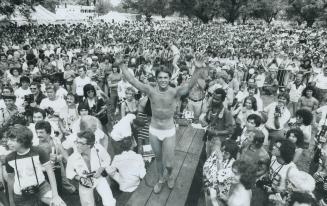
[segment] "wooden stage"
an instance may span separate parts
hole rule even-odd
[[[177,130],[175,156],[176,154],[174,173],[176,180],[175,186],[171,191],[166,184],[165,184],[160,194],[155,194],[153,191],[153,187],[158,182],[158,178],[155,166],[155,161],[152,162],[145,177],[142,181],[137,190],[132,194],[127,203],[116,205],[118,206],[122,205],[133,206],[184,206],[189,198],[189,194],[194,177],[199,163],[200,157],[204,147],[204,143],[202,140],[205,130],[194,129],[191,125],[187,127],[180,126]],[[196,189],[198,194],[201,188],[196,182],[192,187]],[[197,205],[193,203],[188,205]]]

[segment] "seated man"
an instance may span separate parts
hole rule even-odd
[[[132,137],[125,137],[121,141],[120,148],[121,146],[122,153],[115,155],[111,165],[111,170],[109,174],[119,185],[120,190],[124,192],[132,192],[136,190],[139,184],[141,179],[146,175],[145,165],[142,156],[138,154],[131,150],[132,142]]]
[[[77,180],[79,183],[79,193],[81,204],[83,206],[94,206],[95,202],[93,194],[93,190],[96,189],[100,196],[102,200],[102,204],[105,206],[115,206],[116,201],[113,196],[109,185],[106,179],[108,175],[107,170],[110,171],[109,165],[111,161],[111,159],[105,148],[100,145],[95,143],[95,136],[92,130],[87,130],[77,134],[78,137],[75,142],[76,146],[76,149],[72,155],[68,159],[66,170],[66,174],[67,178]]]
[[[33,133],[25,126],[17,125],[10,129],[8,133],[8,146],[14,149],[14,151],[7,155],[5,163],[6,165],[6,170],[8,174],[8,189],[10,205],[23,206],[35,206],[39,200],[48,205],[52,203],[57,204],[63,203],[62,199],[58,196],[56,181],[49,155],[41,149],[32,146]],[[46,181],[43,172],[43,168],[46,171],[50,184]]]

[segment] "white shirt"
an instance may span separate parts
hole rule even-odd
[[[85,177],[85,172],[89,173],[92,172],[96,171],[101,167],[108,169],[110,165],[111,159],[111,158],[107,151],[100,145],[96,144],[92,149],[91,147],[90,160],[90,166],[91,171],[90,171],[85,162],[81,154],[79,153],[75,150],[73,154],[68,158],[67,162],[66,171],[66,175],[68,179],[72,179],[77,175],[83,177]],[[93,177],[94,183],[94,187],[96,187],[97,183],[96,179],[94,178]]]
[[[56,98],[59,99],[63,99],[64,100],[68,93],[67,90],[61,87],[59,87],[59,88],[56,92]]]
[[[317,109],[317,113],[321,113],[321,118],[319,122],[319,126],[327,125],[327,105],[325,105]]]
[[[298,102],[300,98],[302,95],[303,90],[305,89],[306,85],[302,84],[300,84],[297,88],[295,82],[291,82],[289,86],[290,90],[289,94],[290,96],[290,101],[293,102]]]
[[[277,102],[274,102],[270,104],[265,108],[264,107],[264,111],[267,113],[268,119],[266,123],[266,127],[269,129],[277,130],[281,130],[285,128],[285,126],[290,119],[291,115],[288,109],[285,107],[281,109],[281,117],[279,117],[280,126],[281,127],[277,129],[275,126],[274,120],[275,118],[275,109],[278,104]]]
[[[48,98],[46,98],[42,100],[40,104],[40,108],[42,109],[46,109],[46,108],[50,107],[54,110],[55,114],[56,114],[60,115],[63,111],[67,111],[67,106],[66,102],[62,99],[49,100],[51,99]]]
[[[324,74],[319,74],[314,80],[315,83],[316,81],[316,87],[320,89],[327,89],[327,76],[324,76]]]
[[[85,76],[86,77],[82,79],[82,78],[78,76],[79,77],[76,77],[74,81],[75,81],[76,89],[76,94],[79,96],[84,96],[84,92],[83,89],[86,84],[90,84],[91,83],[91,79],[89,77]]]
[[[23,106],[25,98],[25,94],[26,95],[32,94],[29,88],[25,90],[20,87],[15,91],[14,95],[15,93],[16,99],[16,106],[17,106],[19,111],[24,111],[24,106]]]
[[[125,92],[128,87],[133,87],[129,82],[122,80],[118,82],[117,87],[118,96],[121,101],[124,97],[125,99],[126,94]]]
[[[118,155],[114,156],[113,162],[112,162],[111,166],[118,169],[118,172],[112,177],[119,183],[120,189],[121,191],[126,192],[132,192],[136,190],[139,184],[141,179],[145,177],[146,171],[143,159],[141,155],[139,154],[134,153],[136,152],[129,150],[131,151],[125,151],[122,153]]]

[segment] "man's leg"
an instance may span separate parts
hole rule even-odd
[[[93,190],[92,188],[87,188],[81,185],[79,185],[79,194],[81,206],[95,206],[95,202]]]
[[[168,186],[171,190],[174,186],[175,182],[175,177],[173,177],[173,172],[175,156],[176,135],[177,134],[175,134],[171,137],[165,138],[163,141],[163,145],[162,149],[163,157],[165,168],[167,171],[168,181],[167,179]]]
[[[115,206],[116,202],[115,198],[113,197],[111,189],[106,179],[102,177],[98,179],[98,183],[96,187],[97,192],[98,192],[101,197],[103,206]]]
[[[174,73],[180,70],[177,64],[180,57],[180,55],[176,55],[173,57],[173,61],[172,64],[174,68],[173,74]]]
[[[159,177],[159,180],[157,184],[155,185],[154,190],[155,193],[159,193],[160,192],[162,188],[162,184],[164,183],[163,174],[163,169],[162,152],[162,143],[157,137],[150,133],[149,134],[149,138],[152,149],[155,155],[157,172]]]

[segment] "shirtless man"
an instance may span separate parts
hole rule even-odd
[[[137,80],[128,70],[126,64],[122,65],[122,55],[118,56],[116,61],[121,65],[121,69],[127,81],[139,90],[145,93],[150,98],[152,113],[151,123],[149,129],[150,142],[156,157],[156,164],[159,176],[159,181],[154,187],[154,193],[160,193],[163,187],[163,185],[167,180],[168,188],[173,189],[175,182],[175,178],[172,173],[175,159],[174,155],[176,136],[176,130],[173,117],[176,110],[176,106],[182,95],[186,95],[195,84],[201,70],[199,69],[205,67],[203,56],[197,54],[194,64],[196,69],[190,81],[182,86],[174,88],[170,87],[169,84],[171,77],[171,73],[165,66],[161,66],[156,72],[157,85],[154,87],[144,84]]]

